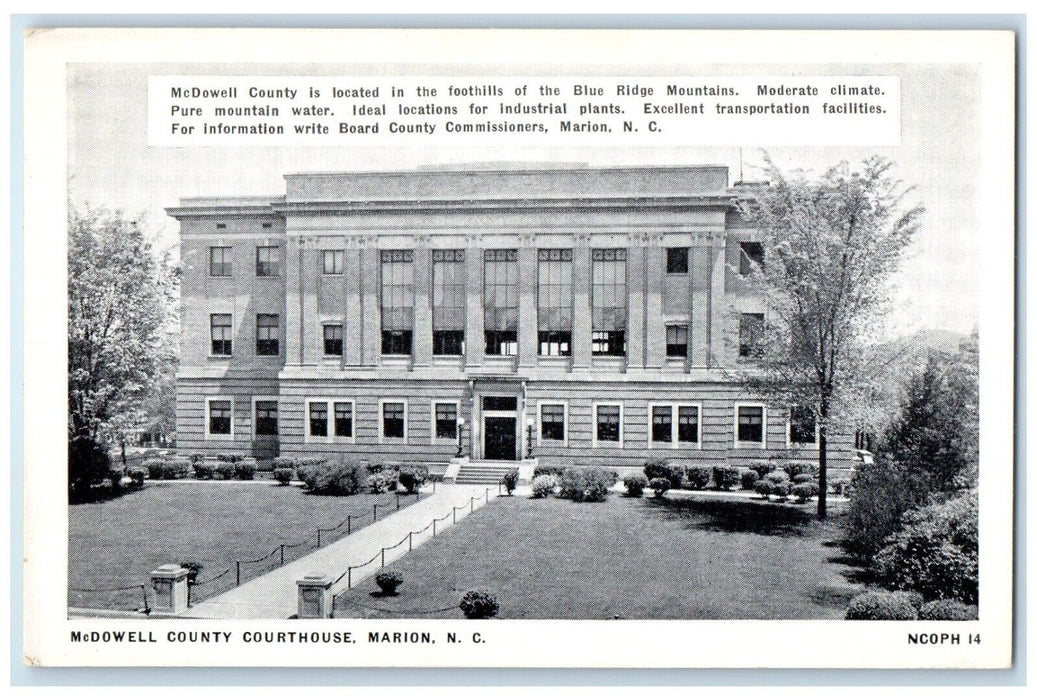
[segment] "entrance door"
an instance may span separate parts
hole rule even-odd
[[[517,443],[516,434],[516,427],[517,419],[513,417],[505,417],[485,416],[484,421],[484,459],[499,460],[516,460]]]

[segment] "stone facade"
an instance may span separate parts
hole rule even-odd
[[[790,423],[788,406],[766,406],[744,393],[729,371],[743,361],[746,321],[765,314],[766,306],[737,271],[753,237],[733,208],[727,169],[720,166],[612,168],[563,167],[287,174],[285,196],[255,198],[192,198],[167,211],[180,222],[183,270],[181,366],[177,390],[178,446],[186,452],[237,452],[260,456],[342,453],[373,460],[447,462],[459,449],[477,459],[516,459],[531,451],[543,465],[596,464],[624,470],[639,468],[650,454],[709,465],[777,458],[816,460],[816,449]],[[853,437],[834,436],[830,441],[833,468],[849,467]]]

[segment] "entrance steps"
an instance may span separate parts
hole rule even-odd
[[[501,482],[509,471],[518,469],[521,463],[517,461],[495,460],[471,460],[462,464],[456,478],[456,484],[476,484],[495,485]]]

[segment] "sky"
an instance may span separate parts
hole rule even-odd
[[[764,151],[756,147],[553,147],[466,148],[192,147],[154,147],[147,144],[147,76],[153,74],[349,75],[349,66],[249,64],[246,68],[229,64],[70,64],[68,72],[68,178],[70,203],[119,209],[140,218],[164,248],[176,249],[178,230],[176,221],[165,215],[164,208],[177,205],[181,197],[230,195],[239,196],[284,194],[284,173],[306,171],[397,170],[436,164],[496,161],[579,162],[594,166],[723,164],[730,168],[731,180],[759,178]],[[901,77],[902,125],[900,145],[884,147],[767,147],[767,153],[782,170],[820,171],[844,159],[855,163],[877,153],[895,162],[897,176],[914,189],[907,202],[922,204],[926,210],[920,231],[908,250],[895,281],[895,301],[889,320],[895,336],[930,327],[968,333],[976,325],[980,282],[977,261],[982,237],[978,179],[982,164],[978,137],[980,85],[977,73],[968,66],[951,64],[915,65],[816,65],[799,69],[806,74],[892,74]],[[703,75],[733,74],[745,67],[712,65],[691,70]],[[789,65],[758,68],[755,73],[789,74]]]

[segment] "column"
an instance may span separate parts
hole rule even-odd
[[[317,238],[300,239],[301,320],[299,328],[302,364],[317,364],[322,356],[321,339],[317,339],[318,329],[318,301],[317,297],[319,280]]]
[[[285,252],[285,288],[286,292],[285,315],[285,355],[286,365],[298,365],[302,363],[302,295],[301,255],[300,238],[290,232],[286,237]],[[255,319],[250,321],[254,328]]]
[[[344,366],[358,366],[363,364],[363,341],[364,337],[362,295],[361,252],[355,236],[346,236],[344,271],[345,294],[344,325],[344,340],[345,344],[343,362]]]
[[[432,266],[428,235],[418,235],[414,252],[414,319],[412,349],[413,366],[426,367],[431,364],[432,350]]]
[[[647,270],[645,266],[646,250],[643,246],[644,240],[641,235],[630,234],[627,253],[627,368],[643,368],[645,364],[646,331],[645,326],[645,277]]]
[[[524,234],[520,236],[521,245],[518,251],[519,281],[519,327],[518,331],[519,367],[535,367],[538,343],[537,304],[537,254],[535,244],[535,234]]]
[[[645,249],[646,283],[645,321],[646,329],[645,338],[645,369],[660,369],[665,361],[665,325],[663,315],[663,291],[665,268],[665,252],[661,245],[661,236],[654,235],[647,241],[648,245]]]
[[[479,367],[482,363],[484,347],[483,274],[484,270],[483,253],[481,237],[475,234],[466,235],[465,265],[466,269],[466,295],[465,354],[465,368]],[[475,426],[473,417],[473,435]]]
[[[363,366],[374,367],[380,363],[381,351],[380,288],[380,254],[374,237],[363,241],[361,252],[361,260],[363,323]]]
[[[723,234],[713,234],[710,249],[710,285],[708,294],[709,310],[708,331],[708,355],[706,363],[708,367],[726,366],[731,352],[737,352],[737,338],[730,342],[731,348],[725,347],[724,319],[725,309],[725,263],[726,241]]]
[[[707,302],[711,283],[710,252],[708,245],[703,245],[700,239],[696,237],[694,246],[689,249],[690,295],[689,366],[694,367],[705,367],[708,350],[709,311]]]
[[[573,330],[573,370],[588,369],[591,363],[591,354],[592,312],[590,295],[591,269],[591,259],[588,234],[576,234],[573,252],[574,297]]]

